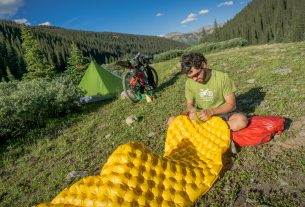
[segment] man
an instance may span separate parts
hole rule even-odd
[[[207,66],[207,60],[201,53],[191,53],[182,56],[181,63],[182,71],[187,75],[188,79],[185,85],[185,94],[187,105],[187,114],[191,119],[196,120],[195,116],[196,110],[199,117],[202,121],[206,121],[212,116],[216,115],[225,119],[232,131],[236,131],[246,127],[248,123],[247,117],[243,114],[238,112],[234,112],[236,105],[235,93],[236,89],[234,82],[230,79],[226,73],[220,71],[208,69]],[[172,122],[175,117],[169,117],[168,124]]]

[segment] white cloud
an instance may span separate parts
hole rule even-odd
[[[21,7],[23,4],[23,0],[0,0],[0,17],[3,17],[12,16],[16,14],[20,6]]]
[[[228,6],[230,6],[234,4],[234,2],[232,1],[228,1],[220,3],[217,7]]]
[[[206,9],[202,9],[204,10],[200,10],[199,13],[200,15],[205,14],[206,14],[210,11]]]
[[[197,14],[191,13],[187,16],[187,18],[182,21],[181,20],[181,24],[185,24],[193,21],[196,21],[197,20],[196,16],[197,18]]]
[[[32,25],[31,24],[27,19],[23,18],[22,19],[18,19],[12,20],[15,22],[19,24],[24,24],[28,26]]]
[[[40,23],[39,26],[52,26],[52,24],[51,23],[47,21],[48,22]]]
[[[157,13],[156,16],[159,17],[165,15],[162,13]]]

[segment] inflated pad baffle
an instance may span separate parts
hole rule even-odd
[[[187,116],[178,116],[169,127],[166,140],[164,157],[159,156],[152,153],[141,143],[133,142],[119,146],[111,155],[101,171],[100,175],[85,177],[70,187],[65,189],[54,198],[50,203],[37,205],[40,207],[57,207],[61,206],[78,207],[102,207],[107,206],[111,207],[122,206],[188,206],[202,195],[208,191],[217,178],[222,167],[222,154],[228,149],[230,141],[230,131],[226,123],[220,117],[213,117],[207,121],[199,124],[195,121],[191,121]]]

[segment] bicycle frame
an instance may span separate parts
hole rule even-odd
[[[154,90],[156,88],[158,80],[158,77],[156,72],[155,69],[149,66],[150,60],[151,58],[143,56],[140,56],[138,53],[135,58],[132,60],[135,60],[137,64],[133,65],[130,60],[124,61],[120,61],[116,64],[124,67],[128,69],[128,70],[123,76],[123,86],[124,90],[127,95],[128,99],[129,99],[133,102],[136,102],[140,100],[145,98],[148,94],[152,99],[155,99]]]

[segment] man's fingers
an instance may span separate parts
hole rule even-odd
[[[202,114],[198,117],[203,121],[206,121],[208,117],[204,114]]]
[[[208,120],[209,116],[210,118],[208,111],[206,110],[202,110],[201,112],[200,110],[199,117],[202,121],[204,121]]]
[[[190,112],[189,117],[191,120],[195,120],[195,114],[194,113],[191,113]]]

